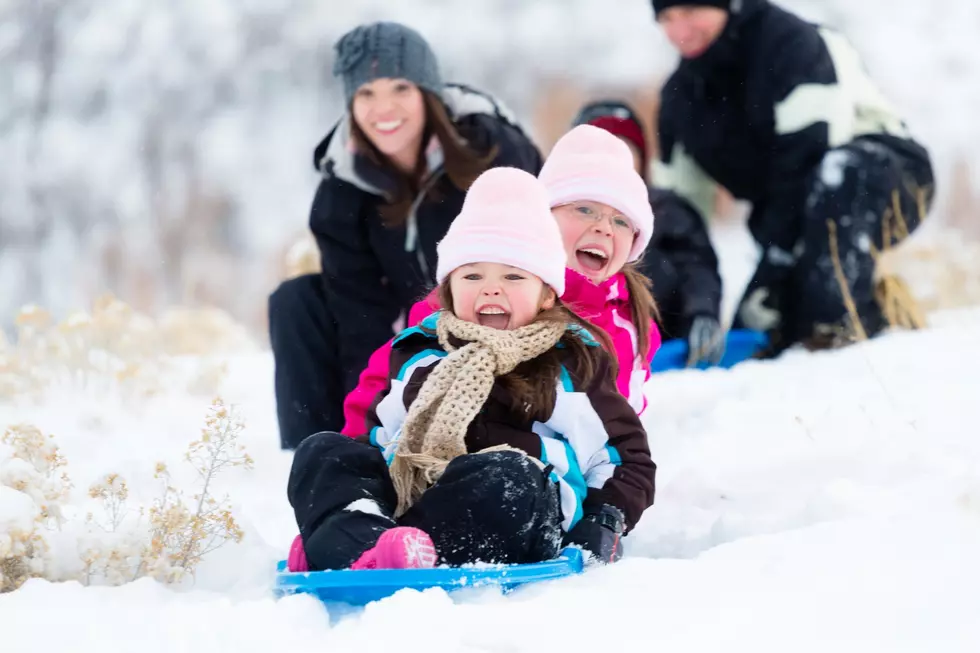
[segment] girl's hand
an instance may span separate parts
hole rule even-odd
[[[597,509],[590,509],[576,525],[566,536],[564,545],[575,544],[580,546],[591,554],[600,562],[604,564],[618,561],[623,556],[623,549],[621,540],[624,529],[624,516],[620,510],[608,504],[604,504]]]

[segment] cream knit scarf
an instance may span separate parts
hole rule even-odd
[[[414,504],[425,490],[439,478],[451,460],[466,453],[465,438],[468,426],[481,409],[489,395],[496,377],[509,373],[519,364],[537,357],[554,347],[566,331],[566,325],[559,322],[541,321],[513,330],[500,330],[461,320],[449,311],[441,311],[438,318],[437,331],[439,342],[449,354],[439,362],[423,384],[406,417],[389,471],[399,500],[395,515],[400,516]],[[450,335],[467,343],[458,349],[450,343]],[[513,449],[505,444],[481,451]]]

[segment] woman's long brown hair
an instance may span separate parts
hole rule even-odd
[[[581,318],[556,299],[554,307],[541,311],[533,321],[547,321],[579,326],[596,340],[600,346],[589,345],[582,336],[570,331],[561,337],[562,349],[554,348],[535,358],[520,364],[511,372],[498,378],[506,390],[511,411],[516,419],[532,419],[543,423],[549,419],[554,408],[557,396],[557,383],[560,378],[563,361],[569,364],[569,373],[584,387],[589,386],[601,371],[603,362],[607,365],[608,380],[614,381],[618,373],[618,368],[615,350],[607,333],[601,328]],[[444,309],[455,312],[448,280],[438,288],[438,300]]]
[[[475,179],[489,167],[499,151],[495,144],[488,152],[477,152],[462,138],[443,101],[430,92],[422,90],[425,113],[425,122],[420,149],[414,170],[410,174],[406,174],[394,165],[371,141],[353,118],[350,122],[351,136],[358,151],[397,180],[396,187],[388,203],[382,205],[380,212],[386,226],[398,226],[404,223],[413,202],[421,190],[426,170],[426,150],[429,142],[434,135],[443,149],[443,167],[448,178],[457,189],[466,192]]]

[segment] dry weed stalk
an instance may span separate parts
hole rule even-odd
[[[65,521],[62,508],[67,501],[71,484],[64,470],[66,462],[52,436],[46,436],[33,425],[17,425],[7,429],[0,440],[7,452],[0,462],[0,500],[12,506],[13,513],[6,522],[0,522],[0,584],[0,592],[13,591],[30,578],[43,576],[46,572],[48,545],[39,531],[39,527],[60,528]]]
[[[124,477],[111,472],[88,488],[88,497],[98,503],[97,515],[89,511],[84,518],[82,534],[72,531],[58,533],[61,539],[77,536],[78,561],[49,560],[50,549],[40,528],[61,529],[66,522],[63,511],[71,485],[63,469],[67,463],[51,438],[30,424],[8,428],[1,441],[7,458],[0,458],[0,501],[15,508],[12,518],[0,518],[0,591],[12,591],[34,576],[56,581],[72,577],[87,585],[99,583],[119,585],[147,575],[165,583],[177,583],[193,576],[202,558],[230,541],[239,542],[245,536],[232,514],[228,496],[218,498],[214,484],[220,474],[230,468],[251,468],[254,463],[238,440],[245,425],[236,407],[216,398],[209,408],[201,437],[190,444],[184,457],[195,470],[200,487],[189,497],[176,485],[164,463],[157,463],[154,477],[163,481],[162,495],[147,508],[129,508],[130,490]]]
[[[951,232],[941,240],[926,247],[920,247],[905,253],[900,261],[891,261],[896,268],[900,263],[905,274],[915,274],[914,278],[921,282],[926,281],[929,287],[924,293],[923,309],[929,311],[980,305],[980,241],[966,240],[961,233]]]
[[[123,521],[126,511],[126,501],[129,495],[127,483],[119,474],[111,473],[106,475],[102,481],[92,485],[89,489],[89,497],[101,501],[103,513],[109,518],[107,524],[101,527],[108,532],[115,532]]]
[[[74,312],[61,323],[55,323],[47,312],[35,306],[25,306],[16,317],[17,336],[15,343],[0,343],[0,399],[28,395],[37,396],[53,385],[66,384],[75,389],[99,393],[118,388],[127,398],[150,397],[163,390],[165,378],[177,369],[177,356],[199,356],[191,362],[190,378],[178,383],[194,394],[214,395],[227,372],[223,362],[209,357],[217,353],[250,350],[254,345],[242,326],[236,323],[224,312],[213,308],[191,309],[176,308],[166,311],[157,323],[110,295],[105,295],[94,302],[90,312]]]
[[[927,324],[925,311],[904,280],[894,271],[889,263],[897,247],[909,237],[910,231],[902,210],[899,192],[895,190],[892,194],[890,208],[886,209],[882,219],[882,246],[880,250],[871,241],[870,252],[875,264],[875,296],[890,327],[911,330],[925,328]],[[831,218],[827,222],[831,258],[844,305],[848,314],[848,323],[844,325],[822,325],[825,332],[819,334],[831,341],[837,346],[844,343],[867,340],[867,335],[855,305],[840,258],[836,223]],[[927,194],[925,189],[915,188],[916,207],[920,213],[920,223],[926,219]]]
[[[149,510],[151,533],[150,543],[143,553],[140,570],[168,583],[178,582],[188,575],[193,575],[195,569],[203,557],[229,541],[240,542],[244,534],[232,515],[227,497],[219,500],[214,497],[212,484],[219,473],[228,468],[237,467],[251,468],[254,462],[237,440],[245,425],[236,408],[227,406],[217,397],[210,407],[201,439],[190,444],[186,458],[194,467],[202,484],[201,491],[193,495],[193,507],[188,507],[181,492],[173,487],[171,475],[164,464],[158,463],[155,475],[164,481],[163,495]]]
[[[156,337],[160,344],[163,353],[169,356],[207,356],[254,349],[254,345],[244,326],[235,321],[227,312],[214,307],[191,308],[174,307],[167,310],[160,316],[156,329]]]
[[[76,311],[60,323],[55,323],[49,313],[35,306],[25,306],[16,317],[17,339],[5,356],[5,365],[0,366],[0,374],[6,371],[6,381],[0,388],[0,396],[36,395],[54,384],[67,384],[75,388],[102,393],[115,386],[127,392],[146,395],[156,392],[155,379],[159,379],[159,356],[154,345],[153,322],[109,294],[94,301],[91,312]]]
[[[827,219],[827,224],[829,236],[830,253],[834,268],[836,278],[840,286],[844,304],[848,312],[850,320],[850,327],[857,341],[867,340],[867,335],[859,316],[840,260],[836,224],[833,220]]]
[[[8,427],[0,441],[12,449],[12,459],[7,461],[0,476],[0,482],[14,489],[26,493],[39,508],[39,520],[45,525],[58,529],[64,522],[62,507],[67,500],[72,486],[65,469],[67,463],[51,435],[46,436],[34,425],[23,424]]]
[[[914,296],[906,283],[898,274],[891,272],[885,260],[897,247],[909,237],[910,233],[901,205],[898,190],[892,192],[892,207],[884,216],[882,222],[882,249],[878,250],[871,242],[871,254],[875,262],[876,272],[875,294],[890,327],[912,330],[925,328],[928,324],[926,316],[921,304]],[[926,219],[926,194],[924,189],[918,188],[916,192],[916,202],[920,216],[920,223]]]
[[[85,543],[79,542],[79,554],[83,567],[79,580],[85,585],[90,585],[100,578],[111,585],[119,585],[133,580],[139,563],[141,547],[139,538],[131,533],[121,532],[120,528],[128,515],[127,501],[130,493],[126,481],[117,473],[110,473],[89,488],[88,497],[99,501],[103,519],[98,520],[91,512],[87,514],[85,522],[91,532],[93,526],[99,529],[103,535]]]
[[[284,275],[285,279],[292,279],[303,275],[320,273],[322,269],[319,249],[316,242],[311,233],[307,231],[294,242],[287,250],[283,258]]]
[[[44,559],[47,553],[47,547],[42,537],[34,530],[28,531],[14,530],[6,535],[0,535],[0,594],[16,590],[29,579],[43,576]]]

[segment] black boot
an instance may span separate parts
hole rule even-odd
[[[310,570],[346,569],[365,551],[375,545],[382,533],[396,525],[392,516],[395,503],[395,493],[384,458],[377,448],[336,433],[324,432],[307,437],[296,449],[288,483],[288,499],[294,510]]]

